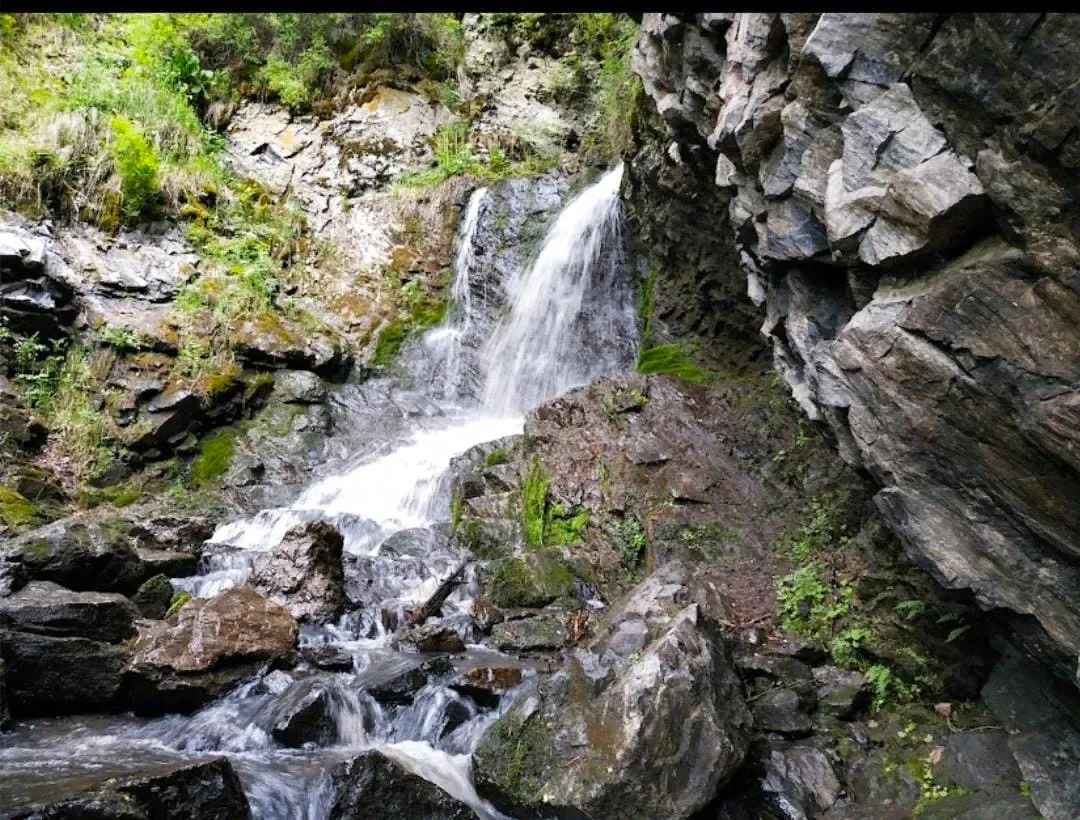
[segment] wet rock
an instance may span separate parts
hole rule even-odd
[[[418,652],[435,652],[456,653],[465,652],[465,646],[461,638],[456,631],[448,627],[435,623],[414,627],[395,640],[396,645],[405,651]]]
[[[6,665],[1,655],[0,658],[0,731],[7,729],[11,720],[11,715],[8,700],[6,677]]]
[[[493,708],[498,705],[502,693],[520,684],[522,680],[522,668],[515,666],[483,666],[470,669],[463,673],[457,682],[451,684],[451,688],[471,699],[482,708]]]
[[[152,576],[160,574],[172,578],[184,577],[196,574],[199,556],[186,552],[152,549],[137,547],[136,552],[143,564],[145,574]]]
[[[0,629],[57,637],[81,637],[109,643],[119,643],[135,633],[133,622],[139,615],[137,608],[130,600],[119,594],[84,592],[74,592],[51,582],[32,582],[10,597],[0,600]]]
[[[852,718],[859,708],[865,705],[868,693],[865,676],[858,672],[841,670],[833,666],[815,667],[812,674],[817,685],[818,707],[822,713],[846,720]]]
[[[198,557],[201,552],[203,543],[211,537],[216,526],[214,518],[200,513],[189,514],[148,512],[139,516],[137,521],[132,522],[130,534],[143,548],[183,552]]]
[[[327,643],[303,646],[300,651],[302,657],[311,665],[327,671],[340,672],[347,672],[352,671],[354,664],[354,657],[351,651],[339,645]]]
[[[766,773],[762,789],[772,795],[787,818],[806,818],[819,816],[833,806],[841,792],[841,786],[825,754],[817,748],[806,746],[794,746],[783,749],[773,749],[766,764]]]
[[[122,771],[101,784],[79,793],[58,795],[48,802],[13,806],[14,812],[4,816],[13,820],[61,820],[68,817],[86,820],[230,820],[249,816],[250,810],[240,782],[228,759],[221,757],[203,761],[150,764],[136,772]]]
[[[376,701],[386,704],[400,704],[410,702],[417,691],[427,684],[430,678],[440,676],[449,672],[452,667],[448,659],[436,658],[417,663],[410,659],[400,659],[394,664],[386,664],[378,670],[367,673],[361,681],[368,692]]]
[[[761,696],[751,705],[757,727],[766,732],[775,732],[792,737],[805,737],[813,731],[813,724],[809,717],[800,710],[799,697],[795,692],[789,689],[774,689]]]
[[[328,396],[326,386],[318,376],[311,372],[298,370],[279,373],[274,380],[274,394],[287,404],[318,404],[324,402]]]
[[[468,805],[454,798],[432,783],[410,772],[399,763],[380,752],[370,751],[340,764],[329,772],[335,795],[329,814],[330,820],[397,820],[408,817],[417,820],[474,820],[476,815]]]
[[[519,652],[553,650],[559,649],[570,642],[570,635],[565,623],[566,615],[539,615],[533,617],[523,618],[498,624],[491,631],[491,642],[501,650]]]
[[[119,700],[123,671],[129,654],[124,647],[78,637],[53,637],[24,632],[0,631],[0,651],[6,666],[6,688],[12,714],[18,716],[54,715],[85,712],[113,711],[127,707]]]
[[[299,680],[281,695],[275,706],[270,733],[276,741],[288,747],[301,747],[308,743],[319,745],[328,745],[336,742],[338,734],[331,694],[325,685],[314,679]]]
[[[342,534],[331,525],[322,521],[314,521],[292,528],[277,546],[257,559],[249,579],[250,586],[272,600],[285,606],[300,620],[314,622],[335,621],[341,614],[344,606],[342,549],[344,544]]]
[[[142,617],[155,620],[164,618],[171,604],[175,591],[167,576],[163,574],[159,574],[152,577],[142,584],[136,592],[131,596],[131,600],[135,605]]]
[[[474,755],[474,778],[479,792],[504,812],[521,817],[688,817],[705,805],[742,763],[749,741],[751,718],[742,698],[741,687],[717,627],[702,616],[696,603],[688,603],[686,568],[670,566],[642,583],[611,615],[613,628],[625,618],[646,618],[655,637],[643,651],[623,660],[612,656],[613,673],[592,686],[576,658],[541,685],[528,686],[511,708],[486,731]],[[589,646],[600,657],[610,634],[610,627]]]
[[[249,587],[234,587],[211,599],[194,598],[168,621],[141,622],[130,662],[125,674],[125,687],[131,705],[138,714],[155,714],[163,712],[190,712],[234,686],[264,663],[293,663],[298,633],[296,620],[287,609],[264,598]]]
[[[1009,747],[1009,734],[1002,729],[974,732],[960,732],[950,735],[945,741],[940,763],[941,775],[964,789],[985,792],[1004,790],[1011,793],[1023,777]]]
[[[478,630],[482,633],[488,634],[495,625],[503,620],[503,614],[486,598],[480,596],[475,598],[472,606],[471,615],[473,622]]]
[[[131,543],[126,522],[97,521],[85,522],[68,517],[27,534],[17,542],[24,574],[30,579],[54,582],[73,590],[130,593],[135,591],[145,578],[145,567]]]

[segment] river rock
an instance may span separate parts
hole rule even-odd
[[[506,665],[502,666],[490,665],[472,668],[463,673],[457,682],[451,684],[451,688],[471,699],[481,708],[493,708],[498,705],[504,692],[520,684],[522,680],[522,667]]]
[[[410,772],[398,763],[380,752],[370,751],[346,761],[331,770],[330,776],[336,796],[329,814],[330,820],[400,820],[405,817],[414,820],[474,820],[476,814],[468,805],[454,798],[432,783]]]
[[[355,661],[353,653],[344,647],[337,644],[322,644],[306,645],[301,648],[300,652],[303,659],[313,666],[327,671],[338,672],[348,672],[353,670]]]
[[[80,637],[56,637],[3,630],[0,634],[0,652],[6,664],[6,688],[12,714],[19,716],[43,716],[85,712],[113,711],[127,706],[119,701],[123,672],[129,653],[122,647]]]
[[[308,678],[298,681],[279,697],[272,720],[271,736],[278,742],[288,747],[300,747],[308,743],[326,745],[334,743],[338,736],[331,694],[326,685],[315,679]]]
[[[170,607],[175,593],[174,588],[166,575],[158,574],[145,581],[132,596],[131,600],[138,609],[142,617],[155,620],[164,618]]]
[[[449,627],[436,623],[430,623],[409,630],[395,640],[396,645],[405,651],[422,652],[460,653],[465,651],[464,643],[456,631]]]
[[[102,521],[84,522],[74,517],[54,522],[28,534],[18,541],[22,566],[27,577],[32,580],[51,581],[73,590],[130,593],[135,591],[145,578],[145,568],[128,535],[129,527],[120,522]]]
[[[46,802],[36,802],[29,805],[14,806],[14,812],[3,815],[10,820],[168,820],[235,820],[249,816],[250,809],[239,779],[227,758],[221,757],[203,761],[150,764],[136,773],[120,772],[98,786],[68,795],[62,793]]]
[[[248,582],[252,587],[272,600],[285,606],[301,621],[320,622],[335,621],[341,614],[344,606],[343,537],[335,527],[323,521],[312,521],[290,529],[278,545],[257,559]]]
[[[0,629],[60,637],[84,637],[108,643],[119,643],[135,633],[133,622],[139,615],[135,605],[122,595],[110,593],[74,592],[51,582],[32,582],[15,594],[0,601]]]
[[[289,664],[294,662],[298,630],[296,620],[287,609],[261,596],[249,587],[234,587],[211,599],[196,598],[188,602],[170,621],[140,622],[131,660],[125,675],[125,682],[132,707],[140,714],[155,714],[163,712],[190,712],[223,693],[256,671],[265,662]]]
[[[360,680],[361,685],[376,701],[386,704],[400,704],[410,702],[416,692],[426,685],[429,679],[449,673],[453,665],[446,657],[432,658],[421,661],[415,657],[399,656],[380,663],[377,668],[368,669]]]
[[[6,665],[1,655],[0,658],[0,731],[7,729],[11,720],[10,708],[8,702],[6,675]]]
[[[502,811],[520,817],[689,817],[713,798],[717,790],[741,765],[748,745],[752,721],[742,697],[741,686],[717,627],[688,596],[686,568],[672,564],[640,584],[610,616],[612,625],[588,646],[612,671],[607,676],[589,675],[576,657],[550,679],[526,687],[510,709],[486,731],[474,755],[474,778],[479,792]],[[646,619],[653,637],[642,651],[623,658],[605,650],[614,630],[624,619]]]
[[[327,390],[325,385],[317,375],[308,371],[293,370],[279,373],[275,378],[274,387],[275,394],[284,402],[288,404],[317,404],[325,401],[327,397]]]
[[[143,564],[143,571],[149,578],[160,574],[172,578],[190,576],[197,572],[198,556],[189,552],[136,547],[137,554]]]

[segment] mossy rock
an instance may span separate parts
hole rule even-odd
[[[455,531],[455,538],[458,544],[480,559],[487,560],[496,560],[508,557],[513,550],[516,534],[515,522],[482,519],[466,515],[461,518]]]
[[[41,522],[42,517],[37,507],[22,495],[14,490],[0,485],[0,522],[9,527],[16,528],[31,526]]]
[[[498,607],[506,608],[519,607],[541,607],[560,599],[571,599],[574,594],[574,575],[565,565],[543,553],[532,553],[523,557],[511,557],[500,560],[495,566],[485,585],[487,596]]]
[[[143,617],[151,619],[163,619],[168,611],[174,599],[176,592],[168,577],[163,574],[159,574],[152,577],[142,584],[136,592],[132,595],[131,599]]]
[[[542,805],[540,790],[542,785],[536,774],[547,772],[550,766],[551,731],[546,728],[540,714],[530,713],[526,707],[530,698],[519,698],[518,702],[486,732],[475,754],[474,768],[478,775],[478,786],[484,796],[492,797],[496,794],[503,798],[500,803],[517,806],[536,807]]]

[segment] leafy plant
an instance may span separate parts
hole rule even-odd
[[[632,569],[639,565],[645,553],[647,542],[645,531],[635,514],[628,512],[616,523],[616,530],[619,538],[621,561],[625,567]]]

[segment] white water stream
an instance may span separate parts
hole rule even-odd
[[[476,294],[477,234],[494,194],[481,188],[472,195],[459,229],[452,311],[443,325],[429,332],[414,353],[431,359],[441,377],[419,388],[441,411],[416,422],[406,439],[389,451],[363,459],[350,469],[314,482],[290,505],[224,524],[214,533],[204,574],[179,582],[195,595],[208,596],[245,581],[256,555],[275,546],[290,527],[316,517],[331,521],[343,531],[350,560],[362,562],[394,600],[422,600],[459,556],[446,553],[409,556],[379,552],[390,535],[434,526],[447,520],[449,460],[477,444],[521,432],[525,413],[539,403],[629,364],[636,331],[622,248],[619,190],[622,166],[607,172],[567,203],[551,226],[534,261],[500,282],[501,317],[477,338],[478,321],[499,315]],[[47,750],[81,744],[82,754],[108,754],[109,748],[141,749],[146,756],[170,750],[191,753],[225,752],[233,759],[257,817],[323,820],[333,796],[323,773],[328,765],[366,748],[378,748],[408,768],[473,806],[481,818],[499,815],[476,795],[471,783],[470,754],[497,711],[483,713],[441,682],[431,681],[406,706],[383,707],[363,691],[363,680],[396,662],[381,624],[372,624],[370,613],[362,629],[355,618],[304,632],[301,643],[332,642],[355,655],[354,673],[321,674],[320,680],[331,690],[339,743],[330,749],[282,749],[269,737],[267,717],[275,707],[277,694],[256,680],[189,717],[173,716],[146,723],[113,717],[108,729],[77,733],[77,738],[51,743],[41,735],[29,743],[42,755],[26,758],[0,750],[0,766],[49,765]],[[444,608],[443,622],[454,625],[465,619],[470,603],[467,589],[458,589]],[[466,389],[466,372],[483,374],[479,391]]]

